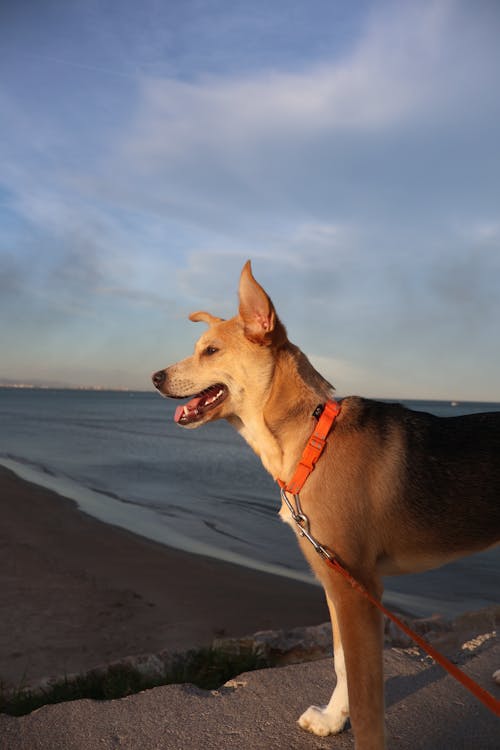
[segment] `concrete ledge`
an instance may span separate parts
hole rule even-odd
[[[337,737],[319,738],[305,733],[296,726],[296,719],[308,705],[326,703],[335,684],[330,658],[317,661],[242,674],[217,691],[206,692],[189,685],[175,685],[157,688],[118,701],[100,702],[85,700],[45,707],[25,717],[15,718],[0,714],[0,745],[3,750],[146,750],[324,750],[354,748],[353,738],[350,729]],[[389,747],[400,750],[441,750],[445,748],[497,750],[500,727],[499,720],[435,665],[411,650],[393,649],[385,651],[387,720]],[[491,637],[471,656],[469,651],[464,652],[464,670],[499,698],[500,690],[491,677],[500,664],[500,643]]]
[[[234,655],[257,654],[269,663],[279,666],[304,662],[332,656],[332,630],[330,621],[317,626],[296,627],[288,630],[271,630],[261,631],[241,638],[215,638],[212,647]],[[464,652],[475,653],[487,641],[495,638],[500,629],[500,605],[461,615],[451,622],[440,615],[423,619],[410,619],[401,615],[401,619],[452,660],[459,662]],[[25,685],[23,688],[33,692],[46,691],[54,682],[67,680],[72,681],[82,674],[87,674],[91,671],[104,673],[111,667],[132,667],[142,675],[153,678],[162,677],[175,662],[183,657],[183,653],[166,649],[154,654],[139,654],[96,665],[89,672],[48,676]],[[385,623],[385,645],[412,649],[413,641],[386,618]]]

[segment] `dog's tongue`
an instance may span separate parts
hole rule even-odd
[[[186,415],[186,410],[189,412],[194,412],[203,397],[201,396],[197,396],[189,401],[187,404],[179,406],[175,409],[174,420],[177,424],[185,413]]]

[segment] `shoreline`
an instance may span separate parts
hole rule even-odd
[[[104,524],[111,529],[121,530],[145,541],[150,541],[170,553],[181,552],[188,556],[227,564],[236,568],[310,586],[322,590],[320,585],[311,573],[266,562],[192,538],[158,521],[158,516],[154,509],[136,504],[112,494],[91,489],[67,477],[55,474],[39,466],[2,456],[0,460],[0,470],[10,470],[19,480],[53,493],[55,497],[72,503],[81,514]],[[384,603],[398,612],[414,618],[427,617],[437,614],[452,619],[464,613],[498,605],[497,588],[500,546],[470,556],[466,556],[446,565],[420,573],[392,576],[384,579]]]
[[[4,468],[12,472],[21,480],[43,488],[58,496],[75,503],[79,511],[110,526],[122,529],[159,544],[169,549],[173,549],[236,565],[252,570],[270,574],[313,585],[318,585],[312,574],[265,562],[219,547],[189,538],[181,532],[162,526],[160,531],[156,512],[151,508],[133,503],[107,493],[91,489],[71,479],[11,458],[0,457],[0,470]]]
[[[4,616],[0,619],[0,680],[7,686],[17,687],[47,675],[85,671],[97,665],[124,657],[168,649],[173,652],[212,644],[213,637],[246,635],[259,630],[288,628],[300,625],[316,625],[329,619],[322,589],[317,586],[169,547],[95,518],[79,510],[75,502],[27,480],[0,466],[0,587],[2,591]]]

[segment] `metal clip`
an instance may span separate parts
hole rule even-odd
[[[288,497],[286,490],[282,488],[281,491],[281,497],[283,501],[287,506],[293,519],[302,530],[304,525],[308,531],[309,527],[309,521],[306,515],[303,513],[300,502],[300,498],[298,494],[293,494],[293,498],[295,503],[295,508],[292,504]]]
[[[285,488],[280,489],[282,500],[287,506],[294,521],[297,525],[301,536],[306,538],[312,545],[318,554],[325,559],[332,561],[334,557],[326,548],[322,546],[314,536],[310,532],[310,523],[308,517],[304,513],[301,506],[299,494],[293,494],[295,507],[289,499]]]

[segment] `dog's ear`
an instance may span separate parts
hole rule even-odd
[[[189,315],[189,319],[194,322],[204,322],[209,325],[213,325],[223,321],[223,319],[214,316],[207,312],[201,311],[197,311]]]
[[[277,323],[277,317],[272,302],[262,287],[257,283],[252,274],[251,262],[247,261],[241,273],[239,289],[239,314],[244,324],[245,334],[248,339],[254,342],[264,344],[271,344],[272,335]]]

